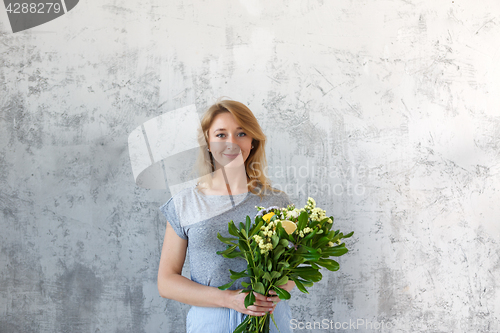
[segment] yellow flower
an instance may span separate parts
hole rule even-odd
[[[270,212],[270,213],[264,215],[263,218],[266,222],[270,222],[269,221],[275,213],[274,212]]]

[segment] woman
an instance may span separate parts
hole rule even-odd
[[[291,203],[287,194],[272,188],[263,171],[266,164],[264,147],[266,138],[252,112],[242,103],[229,100],[223,100],[217,102],[207,110],[202,119],[199,136],[201,149],[198,168],[202,176],[196,185],[182,190],[159,208],[167,219],[167,224],[158,273],[158,289],[162,297],[192,305],[186,320],[187,333],[211,333],[232,332],[244,319],[246,315],[261,316],[268,312],[273,313],[281,333],[291,332],[290,327],[291,312],[287,301],[282,301],[276,296],[267,297],[255,292],[256,302],[247,308],[243,304],[246,293],[239,293],[243,289],[241,282],[251,280],[239,279],[227,291],[216,288],[231,281],[229,270],[238,271],[244,270],[247,264],[245,260],[240,258],[229,259],[215,253],[227,247],[216,238],[218,232],[225,237],[230,237],[226,227],[230,219],[237,223],[244,221],[247,215],[253,218],[257,214],[256,206],[270,207],[275,206],[285,207]],[[189,249],[191,280],[181,275],[187,248]],[[280,287],[288,291],[294,289],[295,283],[291,281]],[[270,321],[271,332],[277,332],[275,325]]]

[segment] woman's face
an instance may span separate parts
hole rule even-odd
[[[252,139],[238,124],[234,116],[228,112],[224,112],[215,117],[209,130],[209,148],[213,156],[217,163],[225,167],[233,167],[242,166],[251,152]]]

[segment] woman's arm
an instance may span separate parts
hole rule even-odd
[[[205,286],[195,282],[181,275],[187,248],[187,241],[178,236],[167,221],[167,225],[160,261],[158,275],[158,288],[160,296],[187,304],[203,307],[228,307],[242,313],[257,316],[263,315],[268,311],[272,311],[276,305],[272,301],[279,297],[266,298],[265,296],[255,293],[256,297],[256,301],[254,305],[245,308],[244,303],[245,293],[240,293],[239,290],[221,290],[215,287]]]

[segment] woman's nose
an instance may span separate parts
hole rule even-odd
[[[232,145],[237,145],[236,142],[236,138],[232,135],[228,135],[227,138],[226,142],[231,144]]]
[[[229,137],[228,135],[226,142],[226,146],[228,150],[233,150],[237,152],[241,149],[240,148],[236,142],[234,136],[230,135]]]

